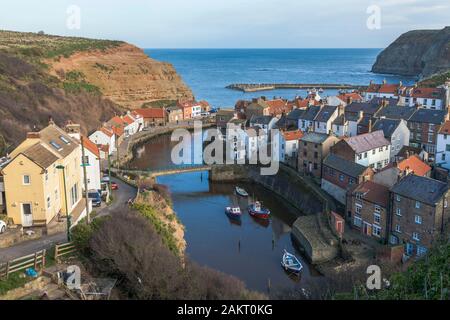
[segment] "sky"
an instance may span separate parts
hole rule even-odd
[[[127,41],[143,48],[384,48],[404,32],[415,29],[441,29],[450,23],[450,0],[444,0],[126,0],[21,0],[7,1],[3,0],[0,6],[0,29],[37,32],[41,30],[48,34],[66,35]]]

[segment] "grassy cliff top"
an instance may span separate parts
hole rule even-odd
[[[118,46],[125,42],[120,41],[104,40],[73,37],[68,37],[49,35],[39,33],[19,32],[0,30],[0,50],[6,51],[12,53],[25,57],[32,58],[56,58],[61,56],[68,57],[75,52],[95,50],[104,50]]]

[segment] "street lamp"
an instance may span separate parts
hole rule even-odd
[[[63,176],[64,193],[65,205],[66,214],[67,224],[67,237],[69,242],[71,241],[70,230],[70,217],[68,208],[67,197],[66,185],[65,172],[65,167],[62,165],[58,165],[57,164],[56,169],[62,170]]]

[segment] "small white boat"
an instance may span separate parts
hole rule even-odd
[[[303,269],[303,267],[301,263],[297,258],[295,255],[288,253],[285,249],[283,255],[281,264],[284,269],[291,272],[298,273]]]
[[[248,196],[248,194],[244,189],[237,186],[235,188],[236,193],[241,196],[246,197]]]
[[[234,219],[240,219],[242,214],[240,207],[236,206],[237,207],[227,207],[225,208],[225,212],[229,218]]]

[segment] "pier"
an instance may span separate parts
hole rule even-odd
[[[249,84],[242,83],[240,84],[231,84],[225,87],[228,89],[241,91],[246,92],[252,92],[272,90],[279,89],[309,89],[316,88],[314,89],[333,90],[359,90],[368,86],[361,85],[343,84],[330,84],[322,83],[318,84],[304,83],[271,83]]]

